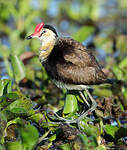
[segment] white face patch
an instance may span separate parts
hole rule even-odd
[[[45,45],[46,44],[54,41],[55,43],[56,37],[56,36],[54,32],[48,29],[44,29],[45,33],[43,33],[40,37],[36,37],[39,39],[41,43],[41,45]]]
[[[49,55],[52,51],[56,41],[56,35],[52,30],[48,29],[43,29],[42,34],[43,35],[39,34],[42,35],[40,37],[38,36],[39,41],[40,39],[41,45],[39,52],[39,56],[40,60],[42,63],[46,61]]]

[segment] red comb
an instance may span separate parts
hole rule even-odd
[[[42,22],[36,26],[35,29],[34,33],[32,34],[35,34],[39,32],[40,32],[44,25],[44,23]]]

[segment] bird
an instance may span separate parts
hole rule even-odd
[[[41,46],[39,50],[39,58],[41,63],[45,68],[49,77],[58,88],[62,89],[66,89],[67,91],[71,91],[75,90],[79,92],[84,102],[88,105],[89,109],[82,114],[76,119],[72,120],[68,120],[59,116],[57,117],[62,118],[62,119],[71,123],[78,122],[82,119],[87,116],[89,111],[91,111],[91,112],[95,110],[97,105],[96,102],[93,97],[89,91],[89,87],[90,88],[94,85],[102,84],[105,83],[109,83],[109,81],[106,75],[105,75],[96,59],[92,53],[92,51],[88,49],[81,43],[77,41],[70,37],[59,37],[56,30],[52,25],[46,24],[43,22],[39,23],[41,24],[36,25],[34,32],[34,33],[26,37],[27,40],[34,38],[36,38],[41,41],[40,42]],[[90,106],[90,104],[86,99],[83,93],[85,90],[92,104]]]

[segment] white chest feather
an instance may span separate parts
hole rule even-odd
[[[68,84],[61,81],[58,81],[54,79],[52,80],[57,87],[62,89],[63,88],[69,90],[85,90],[85,88],[90,88],[90,86],[86,85],[82,85]]]

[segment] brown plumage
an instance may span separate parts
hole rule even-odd
[[[107,78],[105,74],[104,74],[95,58],[92,54],[90,50],[86,49],[87,48],[80,43],[70,38],[58,38],[54,47],[52,51],[48,57],[46,62],[44,62],[44,66],[48,74],[51,78],[56,80],[61,81],[68,84],[85,85],[92,85],[99,84],[103,83],[107,81]]]

